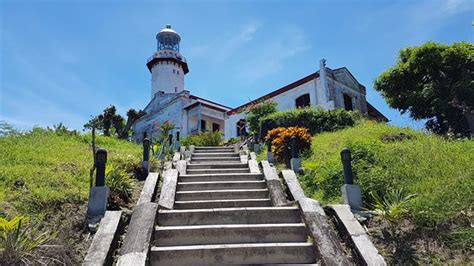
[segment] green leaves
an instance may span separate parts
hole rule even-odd
[[[31,264],[31,260],[35,261],[35,256],[34,252],[43,245],[56,237],[56,233],[51,233],[48,231],[41,231],[36,227],[29,223],[29,219],[24,216],[16,216],[10,220],[5,219],[0,217],[0,261],[10,264],[17,264],[21,262],[25,264]]]
[[[474,44],[463,42],[447,45],[429,42],[421,46],[405,48],[401,50],[396,64],[381,74],[375,81],[374,88],[382,94],[391,107],[398,109],[403,113],[408,112],[413,119],[427,119],[426,127],[436,133],[442,134],[453,133],[463,136],[468,134],[469,126],[465,116],[474,111]]]
[[[382,196],[378,195],[377,193],[369,192],[373,199],[374,203],[373,202],[374,211],[384,219],[391,223],[395,228],[399,225],[408,213],[407,205],[411,199],[417,195],[415,194],[408,194],[402,189],[393,189],[395,190],[390,190]]]

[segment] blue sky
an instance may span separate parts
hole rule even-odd
[[[150,74],[145,65],[147,59],[156,49],[155,34],[168,23],[182,36],[181,52],[187,59],[190,70],[185,79],[185,87],[196,95],[234,107],[288,84],[319,69],[319,59],[326,58],[330,68],[346,66],[367,89],[367,99],[396,125],[420,127],[421,123],[400,115],[398,111],[389,108],[383,99],[373,88],[373,80],[384,70],[394,64],[399,49],[432,41],[448,44],[459,41],[473,41],[474,0],[394,1],[146,1],[13,1],[3,0],[0,4],[0,118],[22,129],[28,129],[35,125],[45,126],[63,122],[70,128],[81,129],[90,116],[97,114],[109,104],[115,104],[122,115],[130,108],[144,108],[150,99]]]

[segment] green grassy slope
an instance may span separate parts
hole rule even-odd
[[[407,205],[410,212],[409,219],[417,226],[434,229],[448,223],[456,223],[467,229],[463,238],[468,246],[472,245],[474,233],[469,226],[469,215],[474,205],[474,141],[470,140],[458,141],[450,141],[439,137],[408,129],[370,122],[364,122],[352,128],[330,133],[322,133],[313,137],[312,154],[302,162],[307,171],[300,179],[307,194],[325,203],[341,202],[340,193],[340,187],[343,183],[343,176],[340,158],[340,152],[343,147],[349,147],[352,151],[354,172],[356,176],[356,183],[360,184],[366,201],[370,203],[370,192],[377,192],[380,196],[393,189],[402,189],[409,193],[418,195]]]
[[[40,129],[34,129],[31,133],[15,136],[0,137],[0,216],[23,214],[30,216],[41,216],[53,211],[65,203],[86,204],[89,188],[89,170],[92,164],[92,155],[89,146],[91,135],[82,135],[78,136],[65,134],[58,134]],[[108,150],[108,162],[132,164],[140,162],[141,146],[128,142],[106,137],[98,137],[97,145]]]

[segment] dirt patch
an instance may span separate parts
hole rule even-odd
[[[419,229],[412,225],[409,220],[404,220],[399,229],[394,233],[390,232],[388,223],[376,217],[368,220],[363,224],[368,229],[368,233],[372,241],[385,259],[389,265],[396,264],[408,265],[415,264],[443,264],[447,263],[452,264],[470,264],[474,259],[474,255],[473,250],[465,249],[453,249],[443,243],[441,237],[445,233],[439,230],[428,232],[429,231]]]
[[[53,241],[38,251],[38,255],[43,257],[40,262],[50,265],[80,265],[86,255],[95,233],[89,231],[86,218],[87,206],[87,201],[82,203],[68,203],[64,204],[52,214],[46,216],[43,223],[43,229],[52,232],[57,232],[57,238]],[[144,182],[142,181],[137,181],[134,186],[131,198],[128,202],[120,201],[114,201],[113,209],[123,211],[124,220],[129,219],[132,210],[139,198]]]

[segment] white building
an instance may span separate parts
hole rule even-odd
[[[231,108],[225,106],[190,94],[185,88],[184,83],[184,77],[189,71],[187,63],[184,57],[180,54],[179,45],[181,38],[168,24],[164,29],[159,32],[156,37],[157,41],[157,50],[152,57],[148,59],[147,66],[151,74],[151,100],[145,108],[146,115],[137,121],[133,126],[134,135],[133,136],[134,140],[141,141],[145,134],[149,137],[158,134],[158,128],[156,125],[168,121],[174,124],[177,128],[172,132],[175,139],[178,139],[189,134],[194,134],[204,131],[224,131],[224,121],[226,114]]]
[[[327,67],[324,58],[320,62],[320,70],[281,88],[231,110],[227,112],[227,117],[225,121],[225,138],[238,137],[238,133],[237,125],[241,120],[245,121],[245,108],[254,103],[269,100],[277,103],[277,109],[281,111],[309,106],[320,107],[327,110],[331,110],[337,108],[343,108],[346,110],[357,110],[371,118],[383,121],[388,121],[387,118],[366,101],[366,90],[364,86],[358,82],[346,67],[331,69]]]
[[[250,102],[233,109],[221,104],[192,95],[184,87],[184,77],[189,71],[186,60],[179,52],[180,37],[168,24],[165,29],[161,30],[156,37],[158,45],[157,50],[148,60],[147,65],[152,77],[151,82],[151,100],[144,110],[147,114],[135,123],[133,127],[135,140],[140,141],[146,132],[148,136],[157,134],[158,130],[155,124],[169,121],[177,126],[173,134],[179,141],[180,136],[185,136],[189,134],[196,134],[203,131],[220,131],[225,133],[225,139],[238,137],[237,123],[241,120],[245,121],[245,114],[244,109],[251,104],[266,100],[271,100],[277,103],[279,111],[308,106],[317,106],[329,110],[337,108],[343,108],[347,110],[357,110],[374,119],[386,121],[388,119],[366,101],[366,90],[345,67],[334,69],[327,68],[324,59],[320,60],[320,70],[290,84]]]

